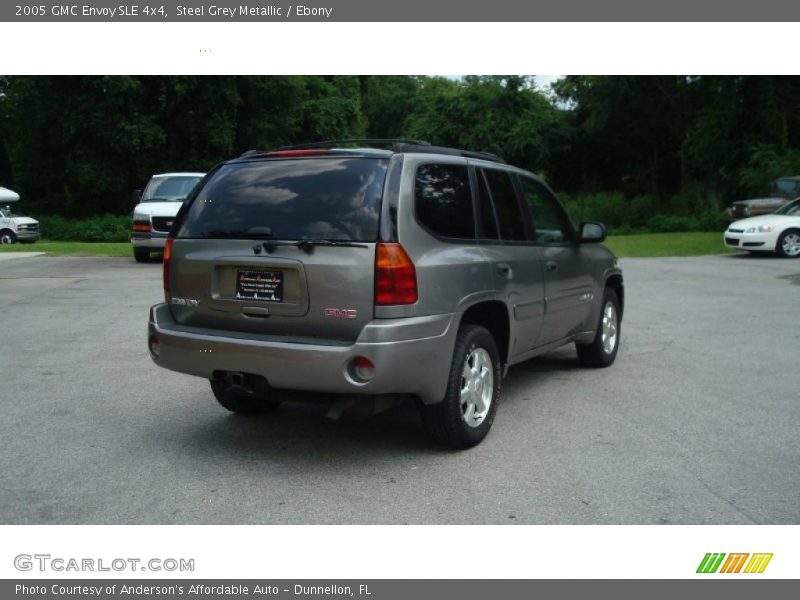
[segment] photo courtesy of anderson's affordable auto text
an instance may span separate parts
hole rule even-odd
[[[0,378],[4,415],[0,427],[0,598],[277,598],[284,600],[523,597],[544,594],[707,597],[710,590],[733,598],[795,596],[800,560],[800,373],[796,366],[800,340],[800,77],[788,56],[774,57],[761,43],[789,33],[799,15],[767,0],[773,23],[679,23],[707,17],[681,2],[667,10],[671,23],[644,22],[641,6],[624,22],[571,23],[551,5],[547,24],[503,0],[494,8],[469,2],[447,22],[444,2],[386,7],[356,0],[307,5],[194,1],[132,4],[97,2],[0,6]],[[608,20],[623,21],[624,0],[607,0]],[[746,30],[756,48],[747,54],[739,41]],[[598,3],[575,0],[592,16]]]

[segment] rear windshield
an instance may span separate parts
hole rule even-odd
[[[368,242],[377,240],[381,200],[388,161],[374,158],[332,157],[235,163],[222,166],[200,191],[189,209],[177,235],[184,238],[218,238],[317,239],[360,241]]]

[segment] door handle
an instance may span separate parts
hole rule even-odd
[[[265,318],[270,316],[269,309],[265,307],[244,306],[240,310],[241,314],[247,317]]]
[[[558,263],[554,261],[546,261],[545,265],[547,270],[548,271],[553,272],[558,270]]]
[[[497,264],[497,271],[502,275],[510,279],[513,276],[513,272],[509,264],[504,263]]]

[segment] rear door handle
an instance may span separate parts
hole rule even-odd
[[[558,270],[558,263],[554,261],[547,261],[545,265],[547,270],[548,271],[553,272]]]

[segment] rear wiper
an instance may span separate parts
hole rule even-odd
[[[317,239],[304,239],[297,242],[297,247],[306,252],[310,252],[314,246],[345,247],[368,248],[368,245],[365,244],[339,240]]]
[[[267,253],[273,253],[278,246],[294,246],[306,253],[310,254],[315,246],[342,247],[347,247],[368,248],[369,246],[365,244],[347,241],[338,240],[314,239],[303,239],[298,241],[276,240],[272,240],[261,243],[264,249]]]

